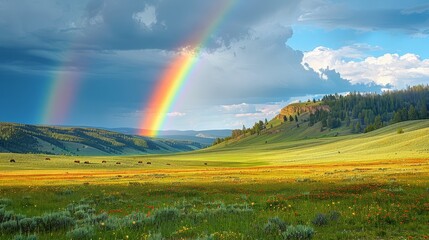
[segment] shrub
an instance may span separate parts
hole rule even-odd
[[[0,223],[8,221],[14,219],[15,217],[14,213],[11,211],[7,211],[3,208],[0,208]]]
[[[88,215],[85,211],[81,210],[77,210],[79,211],[74,212],[74,217],[78,219],[83,219],[88,217]]]
[[[15,220],[4,221],[0,226],[0,231],[6,233],[14,233],[19,231],[19,229],[18,222]]]
[[[66,229],[71,227],[75,225],[75,223],[74,219],[70,216],[69,212],[53,212],[55,213],[51,213],[45,214],[41,216],[41,220],[43,225],[43,230],[46,231],[52,231],[62,229]]]
[[[288,240],[296,240],[294,239],[301,240],[307,240],[312,239],[312,238],[314,234],[314,229],[308,226],[302,225],[299,225],[295,226],[288,226],[286,230],[282,234],[283,239]]]
[[[272,217],[274,218],[269,218],[267,223],[265,224],[263,228],[264,232],[269,233],[276,233],[285,231],[287,227],[287,223],[278,217]]]
[[[34,231],[37,227],[37,222],[32,218],[24,218],[20,220],[19,223],[18,223],[21,230],[21,231],[26,233]]]
[[[92,227],[84,226],[86,227],[82,227],[76,228],[68,232],[66,236],[67,236],[67,238],[74,240],[79,240],[92,239],[92,238],[95,234],[93,229]]]
[[[159,223],[171,221],[175,220],[179,218],[180,214],[179,210],[176,208],[162,208],[164,209],[160,209],[154,212],[153,217],[154,224],[155,223]]]
[[[400,134],[404,133],[404,130],[402,128],[398,128],[397,131],[398,134]]]
[[[109,217],[107,213],[101,213],[101,214],[93,216],[89,219],[90,223],[95,224],[95,223],[99,223],[107,220]]]
[[[137,229],[142,227],[148,223],[154,221],[153,218],[148,218],[145,213],[134,213],[136,212],[132,213],[123,218],[124,225],[130,228],[133,228]]]
[[[100,227],[105,230],[115,230],[119,228],[123,220],[116,217],[110,217],[104,221],[100,222]]]
[[[321,226],[329,224],[328,223],[328,219],[326,215],[321,213],[318,213],[314,219],[312,221],[313,224],[317,226]]]
[[[330,211],[328,215],[330,221],[337,221],[341,216],[341,214],[337,211]]]

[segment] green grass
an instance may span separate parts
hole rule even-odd
[[[295,231],[314,230],[314,239],[424,239],[428,237],[429,205],[429,120],[398,123],[366,134],[347,135],[340,128],[338,137],[333,137],[333,131],[317,135],[317,127],[305,131],[314,131],[314,137],[301,138],[301,132],[292,133],[288,136],[275,136],[268,134],[251,136],[240,142],[231,142],[208,149],[185,153],[164,155],[137,156],[78,157],[12,154],[0,154],[0,203],[6,211],[13,211],[17,218],[37,219],[53,212],[68,212],[74,222],[62,229],[48,230],[42,225],[22,234],[35,234],[40,239],[68,239],[78,236],[90,236],[94,239],[152,239],[158,233],[165,239],[280,239]],[[266,232],[265,227],[275,216],[285,222],[288,228]],[[12,239],[20,230],[9,232],[0,227],[0,239]],[[294,126],[282,124],[282,129]],[[17,163],[8,162],[12,157]],[[403,133],[398,133],[397,129],[403,129]],[[82,164],[87,160],[92,164]]]

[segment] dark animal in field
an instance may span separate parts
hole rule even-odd
[[[168,165],[172,165],[169,163],[165,164]]]
[[[117,165],[118,163],[118,165],[122,163],[120,162],[116,162]]]
[[[150,163],[152,162],[147,162],[148,165],[152,164]]]
[[[84,164],[90,164],[90,162],[89,161],[85,161]]]
[[[204,165],[209,165],[206,163],[204,163]]]
[[[80,163],[80,161],[79,160],[75,160],[74,163]]]
[[[15,163],[16,161],[13,159],[10,160],[11,163]]]
[[[51,159],[47,157],[47,158],[44,159],[46,160],[51,160]]]
[[[107,163],[107,161],[103,160],[102,163]]]
[[[138,161],[139,165],[140,164],[144,163],[142,161]]]

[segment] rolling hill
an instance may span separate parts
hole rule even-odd
[[[363,94],[357,93],[353,93],[343,96],[337,94],[324,96],[322,100],[316,101],[315,99],[305,102],[293,103],[281,109],[278,115],[268,122],[268,120],[256,122],[252,128],[233,130],[231,136],[221,139],[215,141],[215,148],[232,145],[241,145],[245,146],[254,143],[261,142],[266,143],[328,137],[332,136],[336,137],[346,135],[364,133],[368,133],[378,129],[381,129],[393,124],[413,120],[427,120],[429,117],[428,111],[429,95],[429,86],[418,85],[404,90],[385,92],[381,94],[369,93]]]
[[[186,141],[162,139],[152,139],[138,136],[130,135],[104,130],[92,128],[56,127],[27,125],[23,124],[7,123],[0,123],[0,152],[27,153],[59,154],[64,155],[121,155],[178,152],[196,150],[204,147],[206,145],[190,141]]]

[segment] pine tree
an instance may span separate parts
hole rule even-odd
[[[428,116],[426,103],[424,101],[421,103],[420,112],[420,118],[422,119],[426,119]]]
[[[408,120],[414,120],[418,119],[417,111],[416,110],[414,106],[412,105],[411,105],[408,112]]]
[[[382,125],[381,116],[379,115],[377,115],[375,119],[374,124],[375,129],[377,129],[381,128],[383,124]]]
[[[356,127],[355,128],[357,133],[360,133],[361,131],[361,125],[359,121],[356,123]]]

